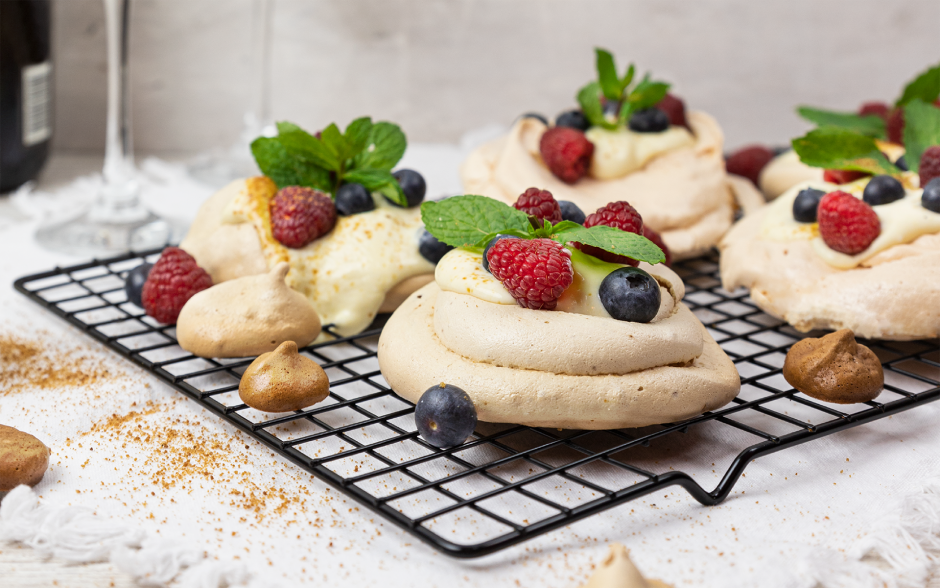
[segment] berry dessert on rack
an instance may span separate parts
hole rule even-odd
[[[583,224],[560,219],[560,206],[549,191],[532,188],[519,195],[514,207],[484,196],[460,196],[421,205],[426,229],[442,242],[454,247],[438,262],[434,281],[411,295],[390,318],[380,338],[378,351],[379,367],[392,389],[409,401],[430,403],[418,427],[424,437],[441,446],[456,444],[468,433],[463,423],[481,421],[583,429],[634,427],[683,420],[728,403],[741,387],[734,365],[683,303],[684,284],[663,262],[666,254],[643,234],[644,220],[628,202],[611,202],[589,216]],[[460,405],[464,394],[472,401],[474,411]],[[435,402],[425,401],[426,392],[435,394]]]
[[[854,112],[837,112],[802,106],[796,110],[801,117],[821,127],[835,127],[854,131],[874,138],[881,151],[899,168],[906,171],[908,167],[904,149],[906,122],[904,106],[916,99],[940,108],[940,64],[926,70],[905,86],[893,105],[876,101],[865,102]],[[750,146],[730,155],[727,164],[728,172],[742,175],[752,180],[769,199],[774,199],[798,183],[809,181],[824,181],[837,184],[846,183],[859,178],[862,174],[857,170],[825,169],[808,165],[802,161],[794,150],[786,150],[776,156],[768,147]]]
[[[834,126],[823,126],[793,141],[794,151],[806,165],[825,171],[825,179],[801,182],[762,209],[739,221],[721,241],[721,278],[726,289],[748,288],[755,303],[767,312],[782,319],[804,332],[813,329],[851,329],[859,337],[902,340],[938,337],[940,329],[940,108],[915,96],[903,106],[905,166],[890,161],[879,141],[861,132]]]
[[[126,285],[130,300],[142,286],[143,308],[161,323],[177,322],[180,342],[185,349],[201,355],[242,356],[272,351],[287,339],[305,346],[319,334],[320,323],[333,325],[334,332],[346,336],[365,330],[379,312],[390,312],[409,294],[433,279],[434,264],[449,249],[423,230],[418,206],[425,198],[426,186],[420,173],[407,169],[393,170],[405,151],[406,138],[397,125],[361,118],[353,121],[342,133],[334,123],[313,135],[290,123],[278,123],[278,136],[257,138],[251,149],[264,176],[235,181],[212,196],[201,208],[180,248],[169,248],[153,268],[131,272]],[[161,266],[171,263],[179,275],[166,273]]]
[[[643,215],[648,232],[661,236],[677,259],[695,256],[713,247],[734,221],[735,198],[748,209],[765,202],[753,186],[738,179],[728,179],[722,158],[723,134],[715,120],[706,113],[685,110],[684,102],[669,92],[669,84],[636,75],[632,63],[621,78],[610,52],[596,49],[597,80],[585,85],[577,94],[579,108],[559,114],[550,126],[542,116],[528,115],[519,118],[508,134],[475,150],[462,165],[461,175],[466,192],[485,194],[511,204],[525,188],[538,184],[553,193],[571,213],[576,215],[625,198]]]

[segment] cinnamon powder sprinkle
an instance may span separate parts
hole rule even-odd
[[[125,450],[130,450],[126,458],[136,462],[128,473],[141,476],[149,481],[159,492],[177,488],[191,492],[202,492],[202,481],[227,490],[227,506],[250,511],[259,522],[269,516],[307,510],[307,499],[312,497],[305,487],[284,488],[272,482],[265,482],[255,473],[248,471],[249,460],[240,449],[244,446],[244,439],[211,431],[197,421],[161,414],[154,419],[146,418],[156,413],[163,413],[166,409],[148,402],[146,408],[123,415],[116,414],[96,424],[85,434],[105,439]],[[131,456],[139,452],[146,456],[139,461]],[[314,525],[321,522],[317,516]]]
[[[30,388],[51,389],[70,386],[86,386],[121,375],[106,367],[100,357],[81,348],[57,349],[44,345],[40,339],[31,340],[8,334],[1,334],[0,339],[0,396],[8,395]],[[51,334],[39,332],[40,336],[51,338]]]

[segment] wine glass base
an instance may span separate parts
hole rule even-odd
[[[185,227],[171,220],[161,218],[148,211],[132,222],[107,222],[86,211],[80,215],[69,219],[56,221],[40,226],[36,233],[36,240],[43,247],[49,250],[77,255],[99,257],[119,254],[130,250],[141,251],[163,247],[169,244],[178,243],[184,235]]]

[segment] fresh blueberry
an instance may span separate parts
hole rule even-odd
[[[905,155],[901,155],[898,159],[894,161],[894,165],[903,171],[909,171],[909,167],[907,163]]]
[[[143,286],[146,281],[153,266],[151,263],[145,262],[129,271],[125,279],[125,285],[124,287],[127,299],[129,301],[137,306],[142,308],[141,294]]]
[[[426,259],[432,263],[437,264],[445,254],[455,248],[440,241],[425,229],[419,239],[419,253]]]
[[[825,194],[822,190],[807,188],[799,192],[793,203],[793,216],[796,221],[806,223],[810,223],[817,222],[817,210],[820,201]]]
[[[508,238],[518,238],[512,235],[499,234],[489,241],[483,250],[482,267],[489,273],[489,263],[487,257],[487,253],[496,242],[501,239]]]
[[[558,203],[561,210],[562,219],[574,222],[583,225],[586,219],[586,215],[577,205],[570,201],[559,200]]]
[[[661,302],[661,294],[659,285],[655,279],[646,272],[637,268],[629,267],[623,267],[615,270],[604,278],[599,289],[599,297],[604,307],[611,316],[618,320],[642,323],[647,323],[655,317],[659,310]]]
[[[538,113],[529,112],[523,114],[519,117],[520,119],[531,118],[538,120],[547,126],[549,123],[547,118],[543,115]]]
[[[894,177],[887,175],[879,175],[872,178],[865,187],[863,193],[863,200],[867,203],[872,206],[888,204],[903,198],[906,194],[903,185]]]
[[[555,124],[556,127],[568,127],[583,131],[587,131],[590,127],[590,123],[581,110],[574,110],[566,111],[560,114],[556,117]]]
[[[603,114],[606,118],[616,120],[619,116],[621,108],[621,102],[616,100],[608,100],[604,99],[602,106],[602,110]]]
[[[922,196],[922,206],[927,209],[940,214],[940,176],[929,181],[924,188]]]
[[[348,216],[373,210],[375,207],[375,203],[370,193],[363,185],[356,183],[344,183],[337,191],[335,199],[335,204],[336,210],[339,215]]]
[[[422,175],[414,170],[406,169],[401,169],[393,173],[393,175],[399,183],[406,198],[407,204],[409,208],[417,206],[423,201],[426,193],[426,184]]]
[[[453,447],[462,443],[473,433],[477,422],[477,414],[472,401],[465,391],[453,385],[443,383],[428,389],[417,402],[414,415],[418,433],[431,445],[441,448]]]
[[[663,111],[655,107],[635,111],[629,119],[628,126],[630,130],[640,133],[655,133],[662,132],[668,129],[670,125],[670,120],[667,114]]]

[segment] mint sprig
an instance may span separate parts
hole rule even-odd
[[[326,192],[334,196],[341,185],[347,182],[361,183],[369,192],[379,192],[398,204],[407,207],[407,202],[399,184],[390,172],[401,158],[407,145],[405,136],[397,125],[386,122],[373,123],[369,117],[362,117],[351,122],[343,133],[334,123],[321,130],[319,138],[292,123],[280,121],[277,125],[278,133],[276,137],[261,137],[252,142],[251,149],[259,168],[280,187],[292,185],[306,186]]]
[[[860,115],[853,113],[831,111],[803,106],[797,108],[798,114],[803,118],[820,126],[832,126],[858,132],[864,135],[884,140],[887,136],[885,120],[875,115]]]
[[[626,124],[632,114],[636,111],[654,106],[660,102],[668,91],[670,84],[651,80],[648,73],[638,84],[632,85],[635,75],[635,67],[631,62],[623,77],[618,76],[614,59],[610,52],[596,47],[596,67],[598,74],[598,79],[587,84],[580,89],[576,97],[585,116],[592,125],[612,130]],[[611,120],[604,116],[601,98],[622,103],[616,120]]]
[[[940,95],[940,63],[922,73],[905,87],[901,96],[896,100],[895,106],[902,107],[917,99],[927,103],[931,103],[937,100]]]
[[[277,138],[262,137],[255,140],[251,146],[253,154],[260,169],[280,187],[292,185],[306,186],[329,192],[333,184],[329,174],[326,170],[312,163],[308,159],[298,156],[292,156]]]
[[[818,124],[819,128],[798,139],[793,139],[793,146],[803,163],[817,167],[862,171],[877,174],[899,174],[900,170],[890,163],[874,142],[873,138],[886,139],[886,125],[882,117],[835,112],[805,107],[799,107],[797,112],[804,118]],[[922,152],[932,145],[940,145],[940,109],[933,104],[940,96],[940,65],[936,65],[923,72],[905,86],[900,98],[895,103],[896,107],[902,108],[905,120],[903,138],[908,165],[911,171],[917,172]]]
[[[792,145],[802,162],[813,167],[860,171],[875,174],[898,175],[901,170],[891,163],[879,149],[874,139],[849,130],[836,127],[826,126],[814,130],[802,137],[793,140]]]
[[[903,107],[905,122],[903,137],[906,153],[906,159],[911,171],[917,172],[922,154],[929,146],[940,145],[940,109],[930,103],[925,102],[918,98],[914,98]]]
[[[609,252],[653,264],[665,262],[665,256],[661,249],[645,237],[611,227],[599,226],[587,228],[570,221],[563,221],[556,225],[546,222],[535,228],[526,214],[506,204],[483,196],[465,195],[452,197],[441,201],[428,201],[421,205],[422,219],[427,230],[439,240],[454,247],[481,247],[498,234],[509,234],[524,238],[549,238],[564,244],[576,242],[597,247]]]
[[[422,220],[426,229],[440,241],[455,247],[481,247],[497,233],[507,233],[514,230],[525,234],[532,228],[527,215],[511,206],[487,197],[475,195],[453,196],[442,201],[426,201],[421,206]]]
[[[605,97],[611,100],[620,100],[625,90],[631,83],[635,73],[635,67],[631,62],[623,78],[618,77],[613,56],[609,51],[598,48],[596,50],[596,67],[598,74],[599,82]]]

